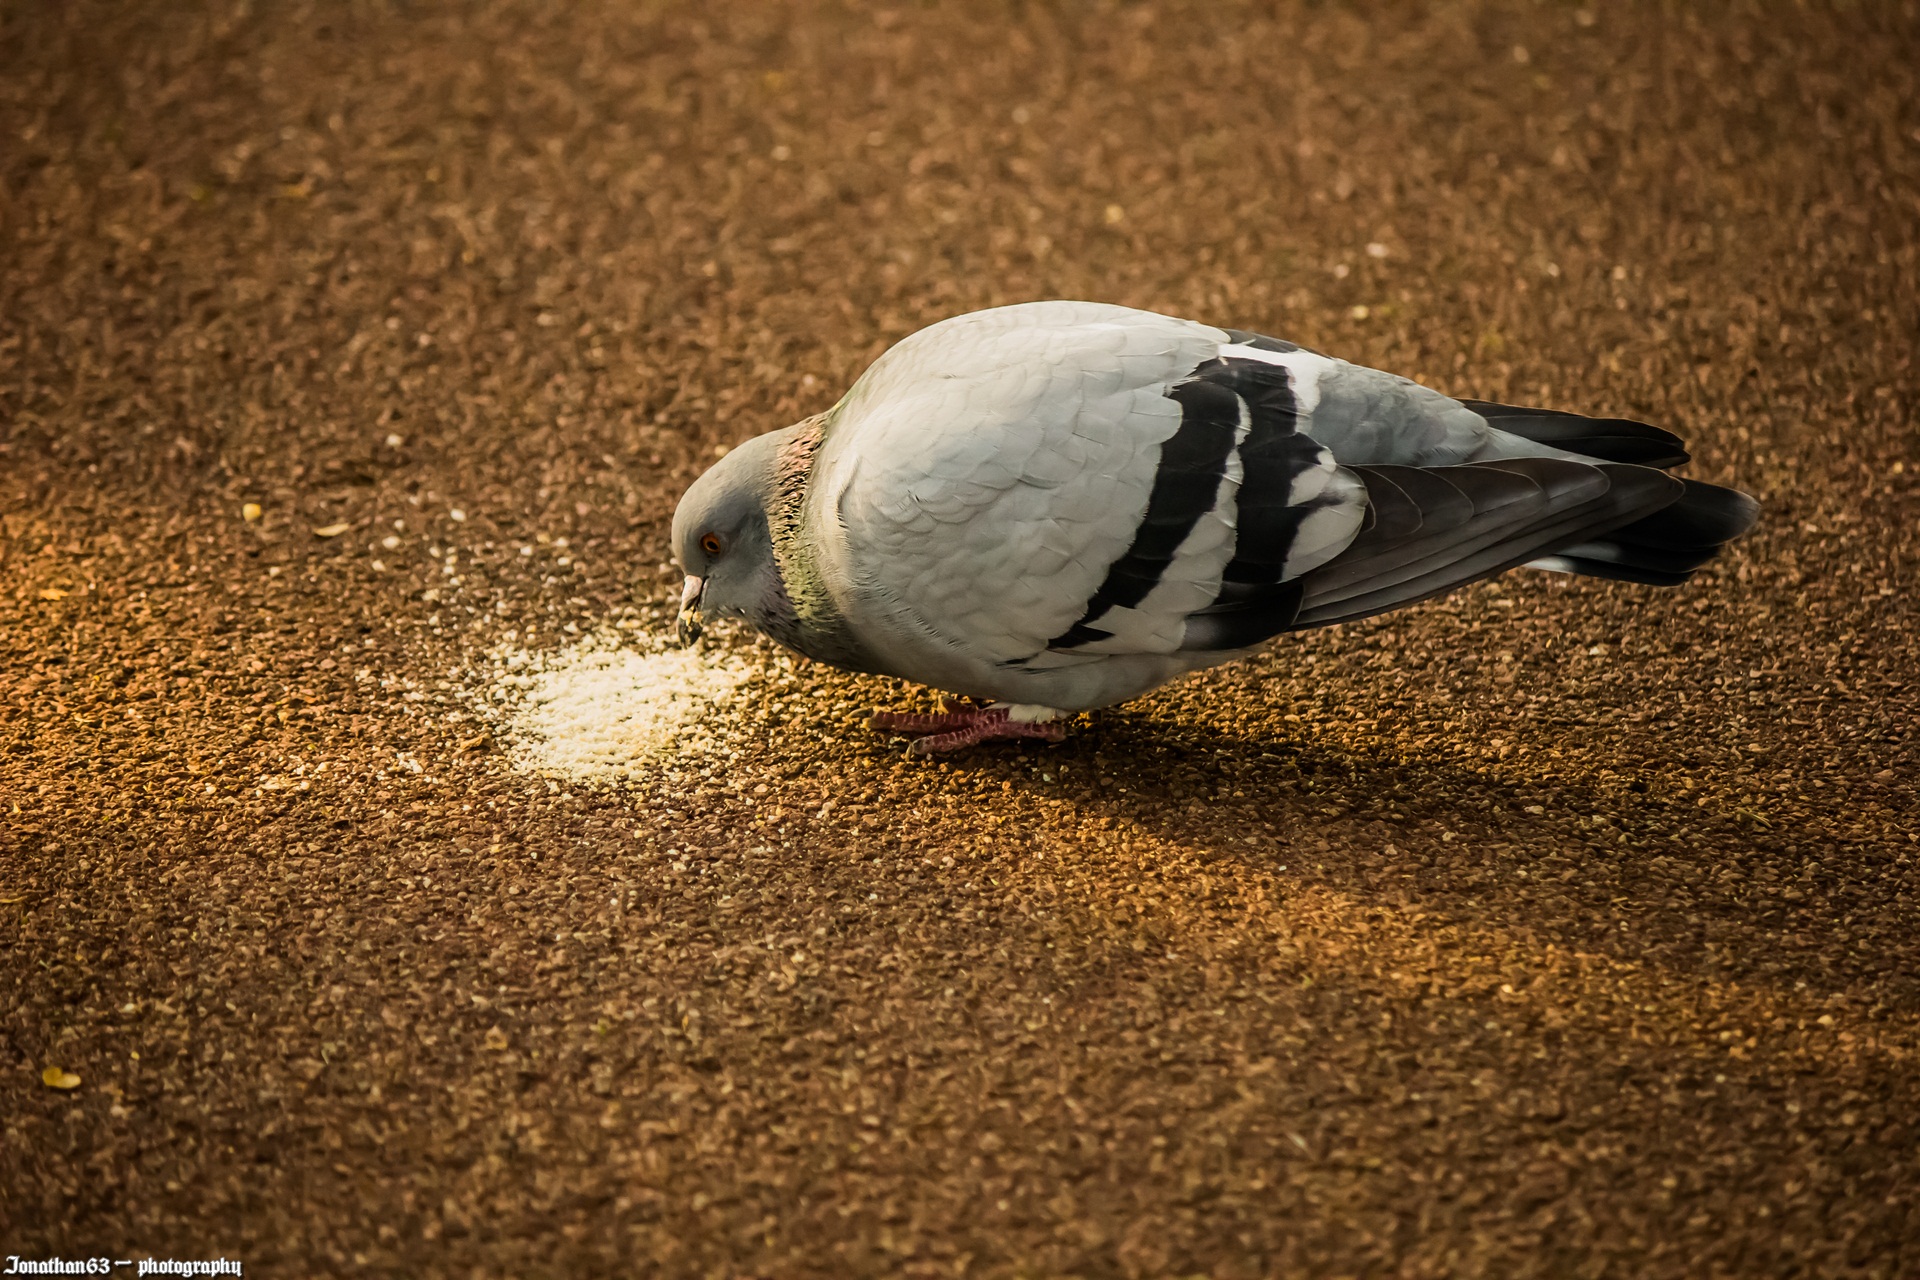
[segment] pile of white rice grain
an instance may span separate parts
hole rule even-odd
[[[685,649],[653,639],[604,632],[563,650],[540,652],[508,647],[494,650],[482,672],[488,687],[477,691],[481,713],[495,725],[518,768],[588,784],[607,784],[652,775],[667,758],[703,754],[720,746],[714,728],[722,732],[733,722],[755,668],[748,660],[709,648]]]

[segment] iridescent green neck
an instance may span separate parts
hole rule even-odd
[[[838,667],[874,673],[886,671],[851,632],[827,589],[806,523],[806,502],[816,457],[832,415],[831,410],[796,425],[791,439],[780,447],[772,470],[765,506],[771,545],[788,608],[770,625],[762,621],[761,626],[775,640],[804,655]]]

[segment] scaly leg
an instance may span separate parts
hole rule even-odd
[[[909,748],[909,754],[926,755],[963,748],[988,740],[1011,739],[1037,739],[1056,743],[1065,737],[1066,726],[1056,718],[1061,714],[1049,708],[1006,705],[972,706],[948,698],[942,714],[874,712],[870,722],[873,728],[916,738]]]

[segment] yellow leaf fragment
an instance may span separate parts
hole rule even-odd
[[[500,1027],[496,1026],[487,1031],[483,1040],[484,1047],[492,1051],[503,1051],[508,1048],[508,1037]]]
[[[250,502],[243,505],[241,513],[246,523],[253,523],[259,521],[263,514],[261,506],[256,503]]]
[[[41,1079],[46,1086],[59,1090],[71,1090],[81,1085],[81,1077],[57,1066],[49,1066],[42,1072]]]
[[[38,593],[40,599],[48,601],[56,601],[66,598],[69,593],[63,589],[47,588]]]

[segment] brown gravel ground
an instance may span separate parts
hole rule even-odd
[[[5,2],[0,12],[0,1253],[244,1258],[250,1276],[1905,1276],[1920,1274],[1920,856],[1916,841],[1920,15],[1911,1],[1846,4],[830,4]],[[1524,574],[1389,618],[1308,636],[1088,723],[1066,744],[915,764],[858,726],[857,709],[921,695],[815,669],[729,730],[735,757],[678,786],[576,791],[523,775],[458,710],[450,673],[512,632],[545,648],[620,616],[659,626],[675,584],[662,564],[672,501],[718,447],[824,407],[885,343],[950,312],[1044,295],[1110,299],[1263,329],[1470,394],[1644,416],[1692,439],[1698,476],[1746,484],[1768,503],[1760,530],[1690,587],[1669,592]],[[457,584],[426,549],[458,549]]]

